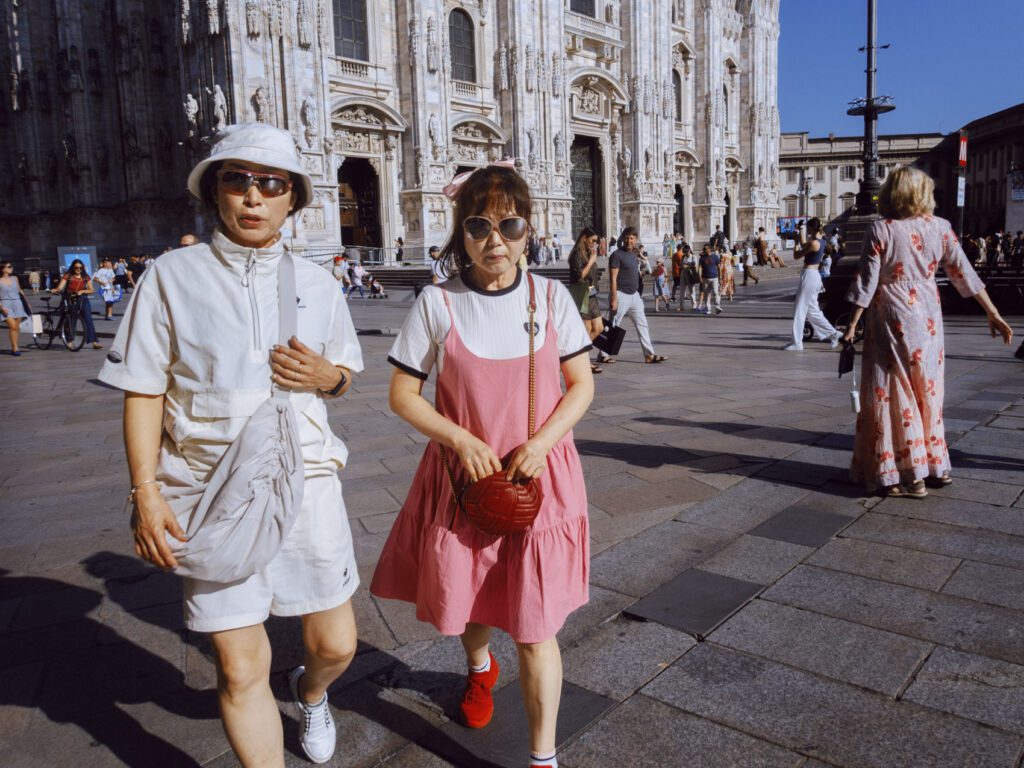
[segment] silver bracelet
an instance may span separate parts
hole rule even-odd
[[[145,485],[150,484],[159,484],[158,480],[152,479],[141,482],[132,487],[130,492],[128,496],[128,501],[133,503],[136,494],[139,489]]]

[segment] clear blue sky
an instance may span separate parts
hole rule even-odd
[[[950,132],[979,117],[1024,102],[1024,0],[878,0],[878,43],[892,46],[878,54],[878,95],[893,95],[897,109],[879,118],[879,133]],[[849,100],[865,95],[865,55],[856,50],[866,44],[867,0],[781,0],[778,97],[782,131],[808,131],[811,136],[863,135],[863,119],[845,115]]]

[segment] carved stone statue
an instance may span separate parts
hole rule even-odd
[[[18,155],[17,168],[19,179],[24,183],[28,183],[31,178],[31,174],[28,157],[26,153],[23,152]]]
[[[649,179],[652,175],[653,167],[653,153],[650,148],[650,147],[646,148],[644,153],[645,175]]]
[[[623,148],[619,154],[619,164],[621,173],[624,178],[628,179],[631,170],[632,162],[632,150],[627,146]]]
[[[262,0],[246,0],[245,11],[247,36],[251,39],[255,39],[259,38],[262,28],[263,20],[263,13]]]
[[[220,10],[220,0],[206,0],[207,22],[207,30],[209,35],[214,36],[220,34],[221,29]]]
[[[536,78],[536,58],[533,46],[528,43],[525,50],[525,84],[528,91],[533,91]]]
[[[207,92],[212,94],[214,122],[213,126],[214,130],[219,131],[223,129],[229,122],[228,113],[228,108],[225,94],[219,85],[215,83],[213,90],[207,88]]]
[[[187,44],[191,42],[192,37],[191,5],[190,0],[181,0],[180,13],[180,25],[181,39],[182,43]]]
[[[410,69],[415,69],[420,62],[420,42],[421,38],[419,18],[415,18],[409,21],[409,41],[408,45]]]
[[[439,119],[436,113],[432,113],[428,121],[428,133],[431,143],[432,156],[435,161],[444,161],[445,157],[445,148],[446,144],[441,131],[441,127]]]
[[[325,153],[329,155],[333,153],[335,148],[335,140],[334,135],[329,133],[323,137],[323,149]]]
[[[555,169],[557,173],[565,173],[565,149],[563,137],[560,131],[555,134],[553,141],[554,149]]]
[[[551,67],[552,85],[552,95],[556,98],[560,97],[564,89],[564,61],[561,55],[557,52],[551,54],[552,63]]]
[[[304,136],[308,147],[313,149],[315,139],[319,134],[320,126],[318,105],[313,96],[309,95],[303,101],[300,110],[300,117],[305,127],[304,132]]]
[[[270,118],[270,102],[266,87],[260,85],[255,91],[252,100],[252,105],[255,115],[256,122],[267,122]]]
[[[135,160],[141,156],[141,150],[139,145],[137,133],[134,124],[127,120],[124,122],[123,135],[125,146],[125,155],[128,160]]]
[[[77,140],[73,133],[69,131],[64,135],[62,141],[69,175],[76,179],[80,174],[80,170],[78,156],[78,149]]]
[[[531,126],[527,131],[528,149],[527,158],[527,162],[530,168],[534,168],[537,164],[538,160],[538,131],[536,126]]]
[[[200,110],[199,103],[191,93],[187,93],[186,98],[183,104],[188,127],[188,135],[194,138],[197,134],[198,117]]]

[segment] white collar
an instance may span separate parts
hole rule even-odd
[[[285,249],[284,237],[279,236],[276,242],[265,248],[253,248],[237,244],[226,236],[220,227],[216,227],[210,245],[212,251],[221,260],[230,267],[243,271],[252,261],[261,266],[267,264],[275,263]]]

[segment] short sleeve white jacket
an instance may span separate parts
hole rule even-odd
[[[270,349],[278,342],[277,268],[285,246],[280,241],[267,249],[250,249],[231,242],[218,229],[209,245],[200,244],[163,254],[139,281],[99,377],[103,382],[127,391],[165,396],[164,430],[198,477],[213,468],[254,410],[271,395]],[[361,352],[346,302],[330,272],[296,257],[297,338],[332,363],[359,372],[363,367]],[[324,401],[317,393],[293,393],[307,473],[318,470],[333,471],[347,462],[347,448],[329,429]]]

